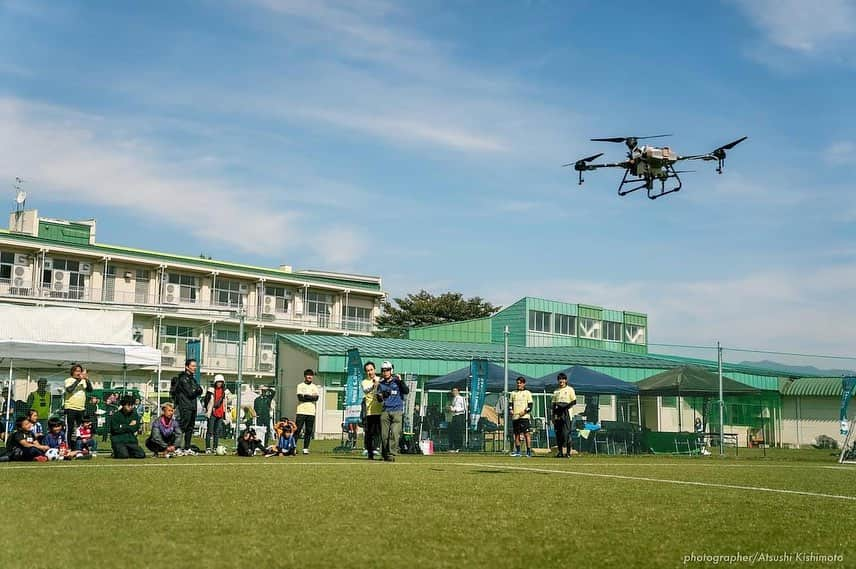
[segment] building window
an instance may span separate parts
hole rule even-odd
[[[113,302],[115,299],[115,290],[116,266],[108,264],[104,280],[104,301],[109,302]]]
[[[235,330],[216,329],[211,344],[211,357],[210,359],[215,367],[230,369],[237,369],[239,346],[239,332]]]
[[[198,295],[198,286],[197,277],[188,275],[169,273],[165,302],[173,304],[177,301],[184,303],[196,303]],[[175,298],[174,293],[170,294],[170,284],[179,288],[179,294],[177,299]]]
[[[343,306],[342,313],[344,328],[348,330],[367,332],[371,330],[371,319],[372,309],[363,307],[351,306]]]
[[[14,253],[0,252],[0,279],[11,279],[12,271],[12,267],[14,263]]]
[[[85,280],[85,276],[80,273],[80,262],[72,260],[54,258],[52,261],[52,268],[43,270],[42,285],[44,290],[49,291],[49,296],[53,298],[59,298],[82,299],[84,295]]]
[[[622,340],[621,328],[623,324],[616,322],[603,321],[603,340],[619,342]]]
[[[575,336],[576,334],[576,317],[562,314],[555,314],[555,333],[559,334]]]
[[[223,279],[218,278],[215,283],[215,287],[213,291],[213,304],[220,306],[235,307],[239,307],[241,303],[241,296],[247,293],[248,289],[248,285],[239,281]]]
[[[288,312],[289,302],[292,297],[292,293],[284,287],[278,286],[271,286],[265,285],[265,297],[270,297],[271,301],[263,300],[263,313],[266,314],[276,313],[283,314]]]
[[[308,315],[317,317],[319,327],[325,327],[329,326],[329,319],[332,312],[332,295],[327,293],[307,292],[307,301],[306,312]]]
[[[625,324],[625,336],[626,342],[633,344],[646,344],[646,327],[639,325]]]
[[[197,339],[193,327],[188,326],[168,325],[162,325],[160,335],[160,347],[164,358],[172,358],[183,361],[185,357],[187,344],[188,340]]]
[[[142,304],[146,304],[150,303],[149,295],[150,279],[149,271],[145,269],[137,269],[135,273],[135,303]]]
[[[551,313],[533,310],[529,310],[529,330],[539,332],[551,332]]]
[[[581,317],[579,320],[579,336],[583,338],[597,339],[601,339],[601,321],[594,319]]]

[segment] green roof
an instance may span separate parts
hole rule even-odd
[[[839,397],[842,393],[842,377],[826,377],[824,378],[803,378],[797,379],[783,387],[781,391],[783,395],[788,396],[816,397]]]
[[[319,356],[343,356],[349,348],[358,348],[364,357],[393,359],[464,360],[483,358],[499,363],[504,357],[504,345],[496,343],[471,343],[347,336],[283,334],[280,338]],[[672,368],[682,365],[673,361],[636,354],[618,352],[582,347],[531,347],[509,346],[509,363],[556,364],[641,368]]]
[[[349,279],[345,276],[339,278],[305,274],[298,271],[288,272],[270,268],[206,259],[199,257],[187,256],[112,245],[98,244],[84,244],[70,243],[66,241],[34,237],[0,229],[0,236],[11,238],[36,247],[44,246],[45,243],[69,247],[102,255],[117,254],[133,255],[146,258],[160,262],[181,262],[195,265],[201,268],[230,270],[251,272],[263,276],[269,276],[286,279],[291,279],[311,283],[327,284],[370,291],[381,292],[380,283],[366,282],[361,280]],[[367,277],[373,279],[379,277]]]

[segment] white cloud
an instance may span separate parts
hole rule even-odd
[[[179,231],[188,231],[201,238],[228,244],[242,250],[260,254],[258,243],[276,243],[283,251],[266,252],[271,256],[300,247],[317,250],[326,263],[341,264],[359,257],[365,249],[365,242],[347,229],[339,231],[336,238],[348,246],[335,251],[311,232],[306,231],[306,213],[300,210],[275,207],[271,195],[236,187],[224,181],[197,178],[175,169],[174,164],[158,156],[149,143],[117,135],[123,129],[114,127],[102,117],[88,116],[66,109],[34,104],[11,98],[0,98],[0,121],[4,126],[0,133],[0,178],[11,179],[16,175],[23,175],[36,196],[59,201],[80,202],[116,208],[130,214],[151,217],[154,225],[166,221]]]
[[[604,306],[608,308],[640,311],[649,314],[649,342],[660,343],[713,346],[718,339],[725,346],[835,355],[852,354],[856,334],[851,324],[856,318],[856,304],[852,299],[852,290],[856,289],[856,264],[838,264],[812,270],[803,269],[768,271],[745,275],[725,275],[704,280],[632,281],[618,283],[593,280],[540,280],[536,282],[503,280],[502,287],[481,294],[493,303],[506,305],[526,295]]]
[[[368,135],[392,144],[418,144],[443,150],[481,155],[512,155],[517,159],[537,159],[540,163],[562,161],[570,151],[568,140],[573,140],[572,125],[580,119],[565,109],[554,108],[542,101],[529,83],[520,81],[503,71],[464,65],[454,59],[454,45],[430,39],[408,27],[402,6],[371,0],[353,3],[324,1],[246,0],[245,5],[267,12],[264,29],[269,31],[268,20],[276,22],[276,46],[302,46],[301,53],[311,60],[301,82],[275,83],[262,90],[269,98],[252,97],[253,105],[241,96],[241,108],[255,108],[288,119],[308,120]]]
[[[856,144],[852,141],[839,141],[830,145],[824,152],[824,158],[827,163],[834,165],[849,166],[856,165]]]
[[[739,8],[764,35],[765,39],[774,45],[790,51],[806,54],[811,54],[834,48],[856,35],[856,5],[850,0],[825,0],[816,2],[801,0],[735,0]]]

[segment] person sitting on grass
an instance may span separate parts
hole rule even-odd
[[[246,428],[242,433],[239,439],[237,449],[237,454],[240,456],[250,457],[255,455],[256,451],[259,451],[265,455],[265,450],[261,442],[257,438],[256,431],[251,428]]]
[[[296,454],[296,441],[295,437],[296,427],[296,423],[285,417],[281,417],[274,426],[274,429],[277,439],[276,445],[272,446],[267,450],[266,457],[273,456],[292,456]]]
[[[97,442],[94,437],[93,418],[85,415],[81,425],[77,430],[75,434],[76,445],[76,449],[84,454],[89,455],[94,458],[96,456],[97,446]]]
[[[41,442],[45,433],[42,423],[47,427],[47,421],[41,421],[38,411],[34,409],[30,409],[26,415],[32,426],[32,432],[36,439]]]
[[[145,446],[154,453],[154,457],[172,458],[176,452],[176,445],[181,439],[182,432],[178,420],[174,419],[175,411],[174,405],[170,402],[166,402],[161,405],[162,414],[152,425],[150,434],[145,442]]]
[[[32,432],[32,425],[26,417],[21,417],[15,421],[15,431],[11,434],[7,436],[6,447],[8,456],[11,461],[32,461],[47,462],[47,458],[44,453],[50,448],[37,440]]]
[[[127,395],[122,398],[120,409],[109,418],[109,429],[113,450],[113,458],[118,459],[134,458],[139,459],[145,458],[145,452],[139,445],[137,438],[137,433],[140,427],[140,418],[134,408],[134,396]]]
[[[48,433],[44,436],[43,443],[50,448],[45,453],[49,460],[71,460],[79,457],[80,453],[74,450],[70,450],[67,443],[67,437],[65,431],[65,425],[59,418],[51,418],[48,422]]]

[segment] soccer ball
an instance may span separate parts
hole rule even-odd
[[[222,445],[220,445],[215,449],[215,453],[220,456],[223,456],[227,454],[226,448]]]
[[[59,449],[54,448],[50,448],[45,452],[45,456],[47,457],[49,461],[55,461],[60,459],[60,454]]]

